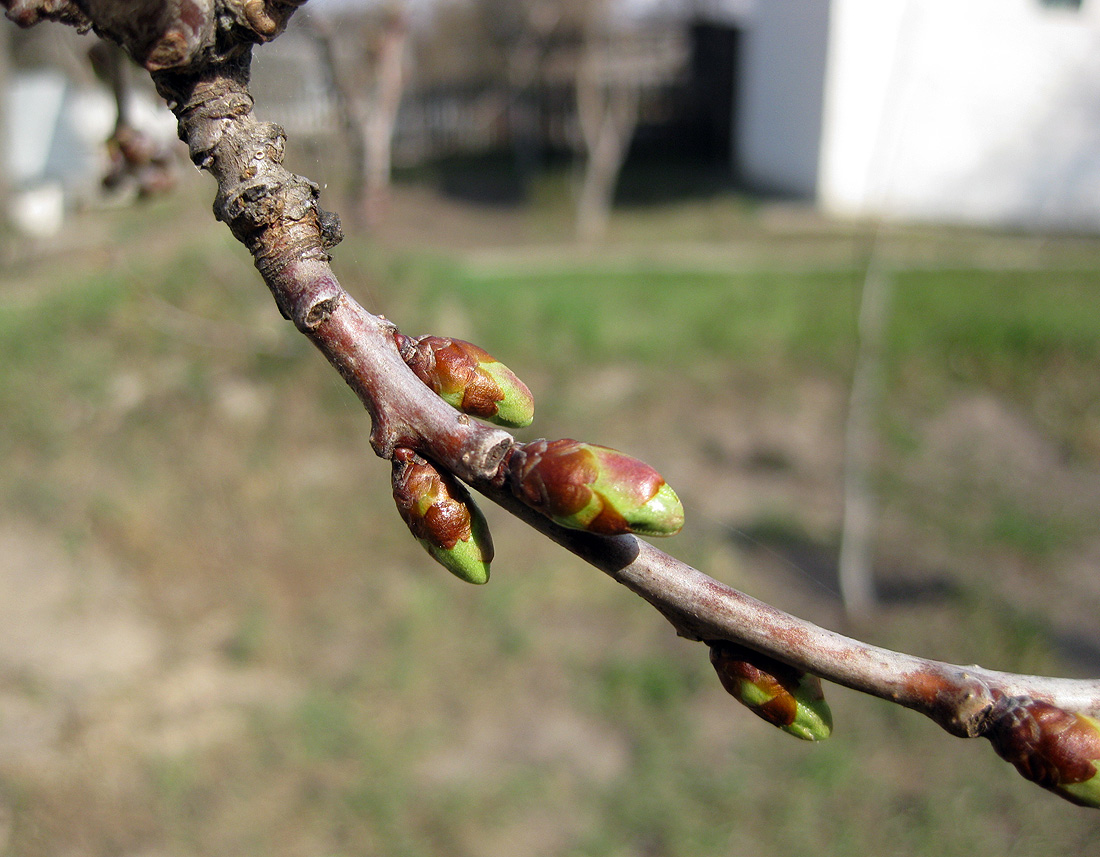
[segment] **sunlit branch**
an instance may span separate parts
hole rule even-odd
[[[760,653],[783,665],[919,711],[956,736],[989,738],[997,751],[1030,779],[1078,804],[1100,806],[1100,682],[1015,675],[942,663],[873,647],[798,619],[720,583],[632,535],[602,535],[597,533],[675,530],[679,522],[653,469],[596,445],[519,444],[507,431],[479,423],[452,407],[409,367],[409,342],[390,321],[367,312],[341,287],[329,264],[329,250],[342,238],[337,218],[318,207],[318,186],[282,167],[285,134],[278,126],[254,119],[248,86],[251,46],[276,36],[297,4],[278,0],[180,0],[176,3],[36,0],[4,0],[10,17],[26,25],[45,18],[87,27],[122,44],[149,72],[175,114],[193,161],[217,179],[214,213],[248,249],[282,313],[313,342],[359,396],[372,418],[372,448],[383,458],[416,464],[415,454],[439,470],[458,477],[538,530],[641,596],[665,616],[683,637],[713,644],[725,640]],[[601,484],[607,473],[625,474],[626,486],[619,493]],[[667,513],[665,521],[652,518],[652,497]],[[413,509],[406,518],[416,527],[427,512]],[[564,462],[582,461],[583,479]],[[562,521],[596,532],[561,527]]]

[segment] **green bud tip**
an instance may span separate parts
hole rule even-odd
[[[487,524],[480,510],[474,506],[473,527],[476,532],[472,538],[458,541],[449,549],[436,544],[426,539],[418,539],[432,557],[455,576],[471,584],[482,585],[488,582],[490,575],[491,552],[485,552],[486,541],[489,537]]]
[[[397,334],[397,344],[402,357],[416,375],[445,401],[462,412],[508,427],[525,427],[533,421],[534,411],[533,397],[529,390],[510,369],[478,346],[465,341],[433,336],[412,338]]]
[[[481,363],[479,369],[487,375],[503,393],[503,398],[497,401],[495,414],[486,419],[503,426],[518,428],[529,426],[534,419],[534,402],[531,392],[508,367],[498,361]]]
[[[508,462],[510,484],[517,497],[563,526],[606,535],[629,533],[653,536],[668,536],[679,532],[684,522],[683,507],[674,491],[654,469],[645,463],[610,448],[568,439],[552,441],[539,440],[516,448]]]
[[[819,678],[752,650],[726,641],[709,641],[710,658],[723,687],[736,699],[760,717],[791,735],[807,741],[822,741],[831,735],[833,724],[831,711],[825,699]]]
[[[400,448],[395,451],[392,463],[393,495],[400,514],[414,536],[433,558],[457,577],[470,583],[483,584],[488,581],[494,549],[486,520],[467,490],[449,474],[441,472],[428,462],[408,449]]]

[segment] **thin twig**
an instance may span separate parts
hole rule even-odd
[[[120,42],[152,72],[159,91],[170,103],[193,161],[217,179],[215,213],[249,249],[281,312],[308,336],[362,400],[373,420],[371,442],[378,455],[391,460],[399,450],[410,450],[465,481],[538,530],[647,600],[687,639],[737,643],[809,673],[919,711],[958,737],[984,736],[1027,777],[1075,802],[1098,805],[1096,761],[1100,760],[1100,724],[1078,717],[1100,718],[1100,682],[1016,675],[942,663],[874,647],[803,621],[711,579],[632,535],[606,537],[561,527],[514,495],[508,462],[525,454],[509,433],[477,423],[450,407],[413,373],[399,351],[396,325],[365,310],[343,290],[329,266],[329,250],[341,237],[338,220],[318,207],[318,186],[282,167],[284,135],[280,127],[254,119],[248,85],[251,43],[277,36],[295,4],[272,0],[205,0],[169,7],[150,0],[149,31],[134,30],[134,3],[72,4],[62,0],[3,0],[27,24],[45,18],[85,24],[92,15],[98,30]]]

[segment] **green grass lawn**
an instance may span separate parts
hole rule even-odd
[[[32,658],[0,671],[0,819],[10,818],[0,855],[585,855],[856,855],[1087,854],[1100,836],[1100,820],[1024,782],[984,744],[958,742],[912,713],[828,687],[838,726],[830,742],[808,747],[754,719],[721,691],[701,646],[681,641],[649,606],[490,508],[497,549],[493,580],[484,588],[465,586],[437,567],[408,537],[389,498],[388,467],[370,454],[368,416],[327,365],[279,315],[245,254],[208,215],[202,189],[95,225],[116,251],[94,261],[65,252],[21,262],[0,286],[1,533],[15,544],[51,543],[73,570],[67,595],[43,613],[33,592],[22,615],[40,618],[35,646],[61,652],[72,611],[108,634],[122,606],[149,625],[156,650],[147,666],[87,686]],[[537,422],[522,437],[573,435],[627,449],[660,467],[689,507],[686,533],[662,546],[719,578],[839,628],[835,586],[808,557],[831,557],[839,524],[838,455],[862,275],[857,263],[786,264],[793,247],[809,260],[830,238],[770,232],[762,208],[729,198],[716,244],[751,239],[764,249],[746,266],[662,262],[658,209],[622,214],[611,253],[517,262],[489,264],[464,248],[428,249],[349,239],[335,261],[351,292],[413,334],[460,335],[486,347],[531,383]],[[1013,670],[1095,675],[1100,424],[1100,243],[1073,238],[1074,262],[1000,268],[974,264],[898,265],[882,417],[880,578],[891,592],[947,581],[937,598],[893,597],[860,636],[925,655]],[[678,240],[714,217],[678,210]],[[961,239],[924,230],[909,237],[934,247]],[[974,246],[1011,237],[971,235]]]

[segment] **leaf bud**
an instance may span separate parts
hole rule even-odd
[[[519,499],[563,526],[605,535],[632,533],[653,536],[668,536],[679,532],[684,522],[683,508],[674,491],[654,469],[643,462],[610,448],[568,439],[551,441],[541,440],[515,447],[507,463],[510,488]]]
[[[1100,721],[1084,714],[1067,711],[1048,703],[1023,697],[1011,697],[1000,700],[995,706],[991,718],[991,725],[986,734],[998,755],[1015,766],[1021,775],[1073,803],[1087,807],[1100,808]]]
[[[524,427],[532,423],[534,412],[533,397],[529,390],[510,369],[479,347],[465,341],[434,336],[410,337],[398,334],[397,343],[401,356],[417,376],[446,402],[462,412],[508,427]]]
[[[828,738],[832,730],[832,713],[824,697],[820,678],[802,671],[748,648],[724,640],[708,641],[711,662],[725,690],[762,719],[803,740],[818,741]]]
[[[407,448],[397,448],[392,458],[392,489],[398,511],[414,536],[437,561],[456,576],[470,583],[483,584],[488,581],[494,550],[487,523],[466,488],[449,474],[438,470],[430,463]]]

